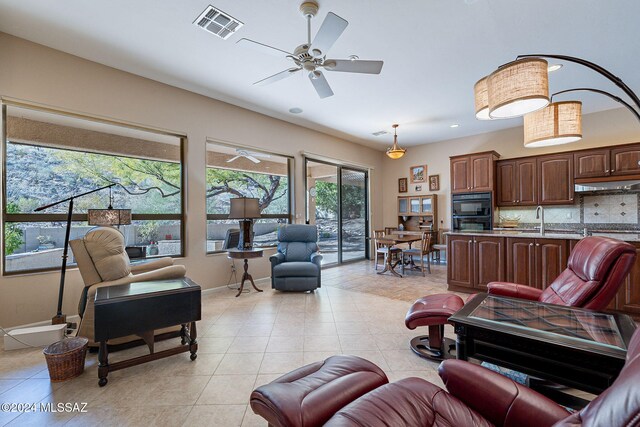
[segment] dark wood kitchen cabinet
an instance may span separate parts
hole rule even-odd
[[[611,170],[610,175],[613,176],[636,175],[640,174],[640,144],[634,144],[611,149]]]
[[[566,268],[569,248],[569,242],[563,239],[527,238],[507,238],[506,248],[507,252],[507,281],[522,284],[540,289],[544,289],[551,284],[560,273]]]
[[[474,280],[473,287],[486,292],[488,283],[496,281],[505,281],[506,274],[505,239],[501,237],[494,237],[474,236]]]
[[[575,178],[587,178],[608,176],[610,173],[610,159],[611,149],[595,149],[593,150],[587,150],[574,153],[574,158]]]
[[[495,151],[478,153],[462,156],[454,156],[450,158],[451,190],[452,194],[476,192],[488,192],[494,190],[494,176],[495,162],[499,156]]]
[[[574,200],[574,177],[573,154],[569,153],[567,154],[562,154],[541,156],[537,158],[538,203],[546,205],[559,204],[572,204]]]
[[[473,289],[474,284],[473,275],[474,275],[473,236],[453,235],[447,236],[447,263],[448,283],[453,287],[461,288],[469,290]]]
[[[569,241],[562,239],[550,239],[540,238],[535,240],[536,276],[536,287],[543,289],[547,288],[566,268],[569,254]]]
[[[468,291],[477,290],[486,291],[488,283],[495,281],[505,281],[505,239],[500,237],[468,236],[448,236],[448,252],[449,256],[448,267],[448,282],[452,289],[458,288],[459,290]]]
[[[507,264],[507,268],[506,281],[525,285],[529,286],[536,287],[535,262],[535,239],[529,238],[506,238]]]
[[[538,204],[538,200],[537,162],[535,157],[512,160],[505,160],[497,162],[497,191],[496,200],[498,206],[534,206]]]

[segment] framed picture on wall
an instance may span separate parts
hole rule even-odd
[[[413,183],[421,183],[426,181],[427,167],[426,165],[420,165],[418,166],[414,166],[410,167],[410,182]]]
[[[399,178],[398,181],[398,192],[401,193],[406,193],[408,190],[408,179],[406,178]]]
[[[429,183],[429,191],[439,191],[440,189],[439,175],[429,175],[428,179]]]

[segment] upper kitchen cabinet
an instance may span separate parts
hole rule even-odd
[[[573,153],[566,153],[562,154],[541,156],[537,158],[538,203],[550,205],[555,204],[571,204],[574,200],[574,176]]]
[[[595,149],[593,150],[587,150],[574,153],[575,178],[586,178],[607,176],[610,172],[610,159],[611,149]]]
[[[640,174],[640,144],[634,144],[611,149],[611,168],[610,175],[614,176],[635,175]]]
[[[574,157],[575,179],[581,179],[598,178],[602,177],[617,176],[640,175],[640,144],[631,144],[608,148],[604,148],[588,150],[582,150],[573,153]]]
[[[537,177],[537,166],[536,157],[511,160],[497,161],[497,191],[496,200],[498,206],[534,206],[538,204]]]
[[[462,193],[494,191],[494,176],[495,162],[498,158],[499,154],[493,151],[460,156],[450,157],[451,187],[452,194]]]

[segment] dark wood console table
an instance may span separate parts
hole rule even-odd
[[[101,387],[107,384],[107,374],[111,372],[184,352],[190,351],[192,360],[196,360],[198,347],[197,340],[196,321],[201,320],[201,287],[188,278],[152,281],[98,288],[95,300],[95,339],[99,344],[99,383]],[[150,350],[150,354],[110,364],[108,360],[108,340],[135,334],[143,338]],[[154,352],[154,331],[160,329],[181,324],[181,345],[158,352]]]
[[[257,288],[254,282],[252,276],[248,272],[248,259],[259,258],[263,256],[263,249],[248,249],[244,250],[238,249],[232,249],[228,251],[228,257],[231,259],[244,259],[244,272],[241,280],[241,284],[236,297],[237,297],[242,293],[244,286],[246,280],[249,280],[253,288],[258,292],[263,292],[261,289]]]

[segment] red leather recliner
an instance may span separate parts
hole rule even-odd
[[[333,356],[326,361],[306,366],[258,388],[252,393],[250,403],[252,410],[263,417],[273,426],[281,427],[352,426],[446,426],[467,427],[490,426],[517,427],[572,427],[583,426],[606,427],[638,427],[640,421],[640,329],[630,341],[625,365],[614,383],[579,412],[572,414],[551,400],[508,378],[477,365],[459,360],[447,360],[440,365],[439,372],[447,391],[421,378],[406,378],[389,384],[380,369],[371,363],[354,356]]]
[[[620,286],[630,271],[636,259],[636,251],[633,245],[619,240],[602,237],[586,237],[577,243],[569,258],[567,267],[554,281],[550,286],[543,290],[524,285],[504,282],[492,282],[487,285],[490,294],[537,301],[547,303],[598,310],[604,309],[614,297]],[[464,305],[464,301],[455,294],[434,294],[418,299],[411,307],[406,315],[405,324],[410,329],[429,326],[429,335],[418,336],[411,340],[410,345],[413,351],[422,357],[438,360],[454,356],[450,351],[454,346],[453,341],[444,337],[444,327],[448,318]]]
[[[487,285],[489,294],[523,299],[534,300],[545,303],[599,310],[606,308],[617,292],[620,286],[630,271],[636,259],[636,251],[634,245],[614,239],[593,236],[585,238],[579,241],[570,255],[567,267],[554,281],[550,286],[543,290],[519,284],[503,282],[492,282]]]

